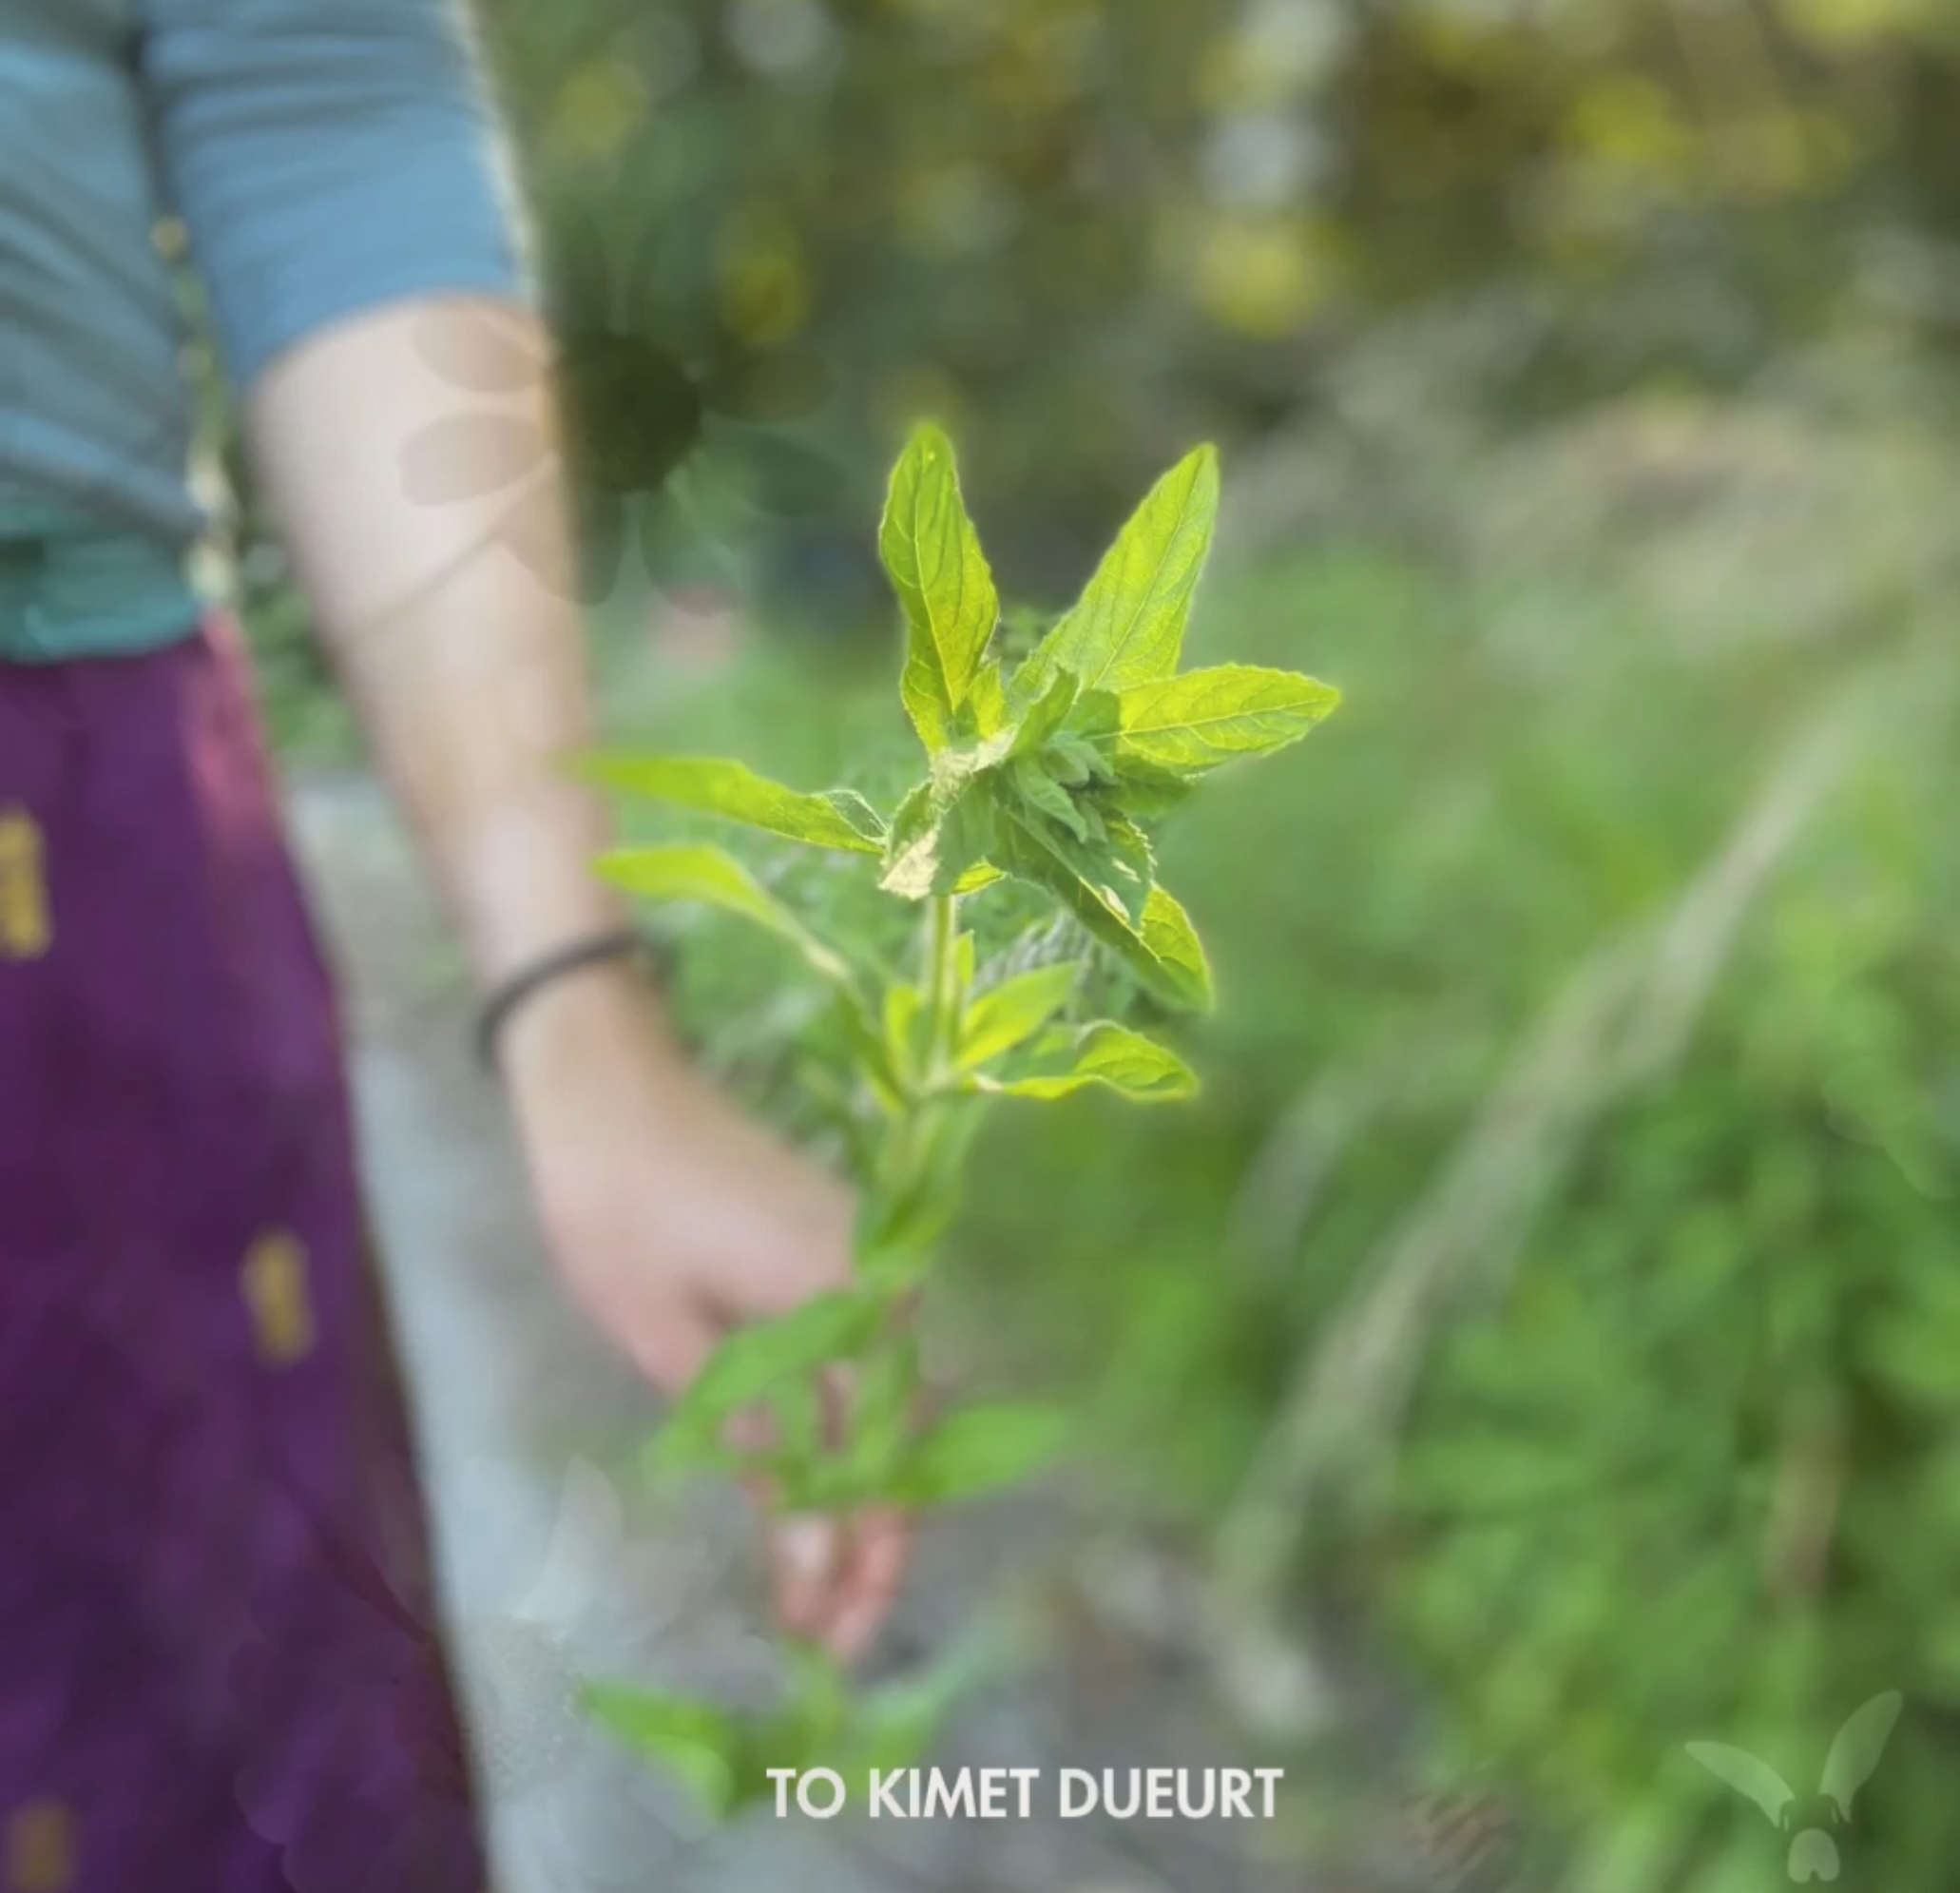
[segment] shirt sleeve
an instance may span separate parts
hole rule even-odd
[[[336,321],[393,301],[443,293],[477,293],[529,299],[520,222],[507,159],[461,0],[140,0],[142,72],[166,198],[184,222],[230,379],[244,390],[279,353]]]

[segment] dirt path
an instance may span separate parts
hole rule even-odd
[[[682,1520],[655,1517],[602,1462],[655,1420],[644,1394],[563,1302],[530,1224],[501,1101],[469,1058],[467,991],[383,799],[362,780],[298,782],[290,797],[293,827],[343,980],[369,1186],[424,1440],[452,1626],[493,1806],[493,1829],[507,1893],[584,1893],[585,1888],[658,1886],[667,1893],[1254,1893],[1297,1883],[1254,1865],[1254,1845],[1271,1831],[1214,1822],[951,1821],[899,1825],[758,1819],[704,1838],[664,1786],[616,1755],[579,1724],[568,1695],[575,1675],[600,1672],[677,1681],[740,1696],[768,1687],[739,1512],[718,1503]],[[1132,1547],[1092,1552],[1054,1500],[963,1518],[929,1541],[891,1640],[893,1660],[939,1646],[1006,1585],[1035,1600],[1045,1637],[1038,1664],[981,1694],[956,1721],[938,1761],[1045,1768],[1231,1762],[1181,1664],[1134,1624],[1177,1613],[1176,1598]],[[1085,1598],[1148,1594],[1122,1630]]]

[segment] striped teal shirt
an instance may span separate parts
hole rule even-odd
[[[0,0],[0,660],[39,661],[147,648],[184,634],[197,621],[185,560],[207,525],[187,478],[194,393],[183,367],[187,333],[170,265],[153,239],[163,219],[182,222],[227,378],[241,392],[284,350],[337,320],[398,299],[434,293],[523,294],[523,273],[497,141],[466,24],[453,0]]]

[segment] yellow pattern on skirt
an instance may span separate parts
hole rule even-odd
[[[0,958],[22,960],[42,957],[52,943],[52,922],[46,883],[44,840],[41,829],[24,808],[13,806],[0,812]]]
[[[5,1836],[5,1885],[9,1893],[62,1893],[74,1883],[77,1851],[74,1820],[69,1808],[56,1801],[39,1801],[18,1808],[7,1823]]]

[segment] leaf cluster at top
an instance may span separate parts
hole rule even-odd
[[[903,612],[907,638],[899,695],[926,751],[926,774],[886,817],[848,791],[805,795],[764,781],[735,762],[682,758],[602,761],[595,771],[614,786],[736,819],[800,843],[879,857],[881,888],[911,901],[977,890],[1007,875],[1042,888],[1169,1006],[1196,1011],[1211,1004],[1211,976],[1201,943],[1182,905],[1160,884],[1146,826],[1179,803],[1208,770],[1296,742],[1336,705],[1336,690],[1295,672],[1233,665],[1179,672],[1184,630],[1212,540],[1220,493],[1217,453],[1201,447],[1163,477],[1123,529],[1076,603],[1010,670],[997,654],[1003,614],[994,580],[961,494],[951,445],[937,427],[916,431],[894,473],[878,544]],[[644,893],[680,895],[666,869],[642,855],[613,858],[607,871]],[[796,925],[779,927],[808,952],[814,946]],[[714,874],[729,882],[742,872],[730,863]]]

